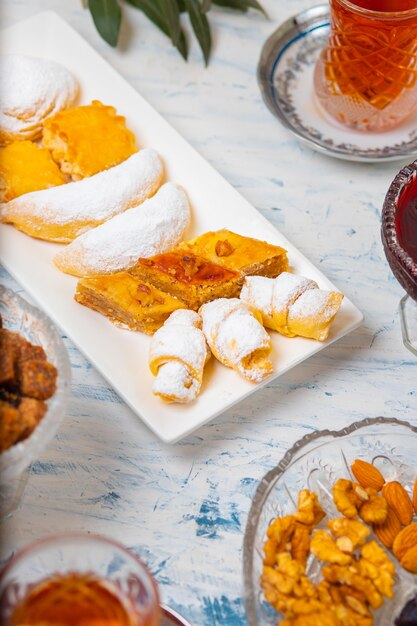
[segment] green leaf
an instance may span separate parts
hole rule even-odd
[[[160,10],[162,15],[164,15],[169,34],[174,45],[176,47],[179,41],[181,32],[180,19],[180,14],[179,7],[176,0],[154,0],[154,4],[158,6]]]
[[[205,60],[205,64],[207,65],[209,59],[211,47],[211,35],[209,23],[205,13],[202,12],[202,7],[200,4],[199,0],[185,0],[185,4],[188,12],[193,29],[197,38]]]
[[[113,47],[117,45],[120,30],[121,18],[121,10],[117,0],[88,0],[88,6],[97,30],[103,39]]]
[[[266,12],[258,1],[259,0],[212,0],[214,4],[220,6],[243,11],[244,12],[251,8],[259,11],[267,16]]]
[[[155,0],[127,0],[128,3],[142,11],[166,36],[170,37],[170,33],[165,18],[165,14],[158,6]],[[183,31],[181,30],[178,42],[176,46],[183,58],[186,60],[188,55],[188,51],[186,39]]]

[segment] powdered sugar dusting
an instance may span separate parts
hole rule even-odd
[[[267,351],[271,349],[271,341],[267,332],[253,315],[247,305],[237,298],[226,299],[220,298],[204,305],[199,309],[203,322],[203,331],[210,347],[214,354],[222,363],[239,371],[247,378],[256,382],[261,380],[267,375],[271,373],[271,369],[265,371],[265,362],[259,368],[255,358],[250,367],[245,366],[244,361],[251,356],[255,356],[257,351]]]
[[[159,186],[163,173],[163,165],[156,151],[151,149],[146,149],[134,154],[119,165],[79,181],[39,191],[27,193],[1,206],[1,213],[3,220],[11,222],[32,217],[40,219],[42,223],[62,225],[70,224],[79,226],[78,234],[142,202]]]
[[[302,319],[308,317],[319,319],[322,321],[329,322],[338,310],[340,303],[335,301],[333,297],[334,292],[318,289],[314,289],[303,293],[290,308],[289,319]]]
[[[203,332],[195,325],[202,322],[196,312],[184,310],[179,310],[172,313],[166,322],[152,337],[149,356],[149,362],[151,370],[156,376],[153,387],[153,393],[160,396],[165,400],[181,402],[188,402],[196,398],[201,388],[204,366],[210,355]]]
[[[183,190],[171,183],[165,183],[153,197],[136,207],[132,208],[79,237],[56,255],[54,260],[59,268],[79,276],[87,276],[112,273],[131,268],[137,261],[139,257],[149,257],[169,250],[181,240],[190,221],[190,210],[188,200]]]
[[[196,328],[201,328],[202,323],[201,316],[196,312],[192,310],[186,309],[179,309],[174,311],[165,322],[165,326],[175,324],[179,324],[188,325],[192,326]]]
[[[272,298],[272,308],[274,314],[280,313],[286,316],[288,313],[288,309],[299,297],[303,292],[319,288],[316,282],[305,277],[287,272],[284,272],[271,281],[273,293]]]
[[[273,279],[260,276],[251,276],[246,278],[240,294],[240,299],[249,304],[260,311],[265,315],[272,316],[272,293]]]
[[[176,361],[171,361],[160,367],[158,374],[154,381],[152,389],[153,393],[161,397],[167,401],[185,403],[193,401],[197,396],[201,387],[201,383],[196,379],[191,376],[187,368],[183,363]]]
[[[49,116],[69,107],[75,100],[78,90],[77,84],[71,73],[63,66],[52,61],[20,55],[9,55],[0,57],[0,134],[9,134],[24,137],[31,137],[40,133],[43,121]]]

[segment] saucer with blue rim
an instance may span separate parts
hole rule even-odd
[[[314,96],[313,80],[314,68],[320,52],[326,44],[330,27],[330,18],[328,5],[321,5],[302,12],[283,23],[269,38],[264,44],[258,66],[258,81],[264,101],[274,116],[301,141],[316,150],[329,156],[355,161],[374,162],[396,160],[417,156],[417,115],[412,116],[396,128],[382,132],[365,133],[346,128],[329,117],[321,108]]]

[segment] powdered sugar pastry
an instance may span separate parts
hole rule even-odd
[[[151,149],[144,149],[130,157],[119,165],[79,181],[23,195],[1,206],[0,213],[2,221],[13,224],[31,236],[58,242],[67,242],[90,229],[99,225],[116,215],[142,202],[156,191],[161,182],[163,174],[163,165],[156,151]]]
[[[156,376],[153,387],[153,393],[170,402],[189,402],[195,399],[200,391],[203,377],[204,367],[210,355],[204,335],[200,329],[201,319],[199,315],[193,311],[187,310],[179,310],[172,313],[165,323],[154,335],[151,342],[149,357],[149,363],[152,373]]]
[[[43,121],[49,116],[71,106],[75,101],[78,91],[78,86],[76,80],[66,68],[53,61],[21,55],[5,55],[0,58],[0,144],[5,144],[15,140],[24,139],[36,139],[41,135]]]
[[[237,298],[220,298],[202,306],[199,311],[203,320],[203,330],[210,348],[218,360],[225,365],[235,369],[247,379],[253,382],[259,382],[272,373],[272,366],[269,356],[271,349],[271,341],[269,336],[250,307]]]
[[[78,238],[56,255],[54,261],[60,270],[79,276],[88,276],[112,273],[130,269],[140,257],[149,257],[169,250],[181,240],[190,221],[190,210],[188,200],[183,190],[171,183],[165,183],[156,194],[141,205],[128,210]]]

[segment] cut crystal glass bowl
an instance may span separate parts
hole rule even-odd
[[[332,497],[332,486],[338,478],[352,478],[350,466],[356,458],[373,463],[383,474],[386,480],[399,480],[411,495],[417,472],[417,429],[406,422],[391,418],[368,418],[339,431],[325,431],[312,433],[299,440],[285,455],[276,467],[271,470],[262,478],[255,495],[249,514],[244,538],[243,557],[244,589],[248,626],[274,626],[284,619],[265,601],[260,584],[263,556],[263,547],[268,526],[276,517],[291,514],[297,509],[297,495],[300,490],[308,488],[318,494],[320,503],[327,514],[327,519],[340,516],[334,505]],[[417,578],[403,569],[390,552],[389,554],[396,567],[395,597],[391,600],[386,599],[382,608],[375,612],[375,626],[392,626],[396,617],[407,600],[417,592]],[[311,554],[307,566],[308,574],[316,583],[319,579],[319,564]],[[318,527],[326,528],[326,517]],[[377,539],[371,532],[370,539]]]
[[[48,359],[58,370],[57,389],[54,395],[47,401],[48,409],[42,420],[29,437],[0,454],[0,517],[8,514],[21,494],[24,485],[21,477],[26,469],[39,455],[48,443],[55,435],[64,417],[71,375],[68,355],[58,330],[48,316],[16,293],[0,285],[0,312],[4,328],[17,332],[33,344],[40,345],[44,348]]]

